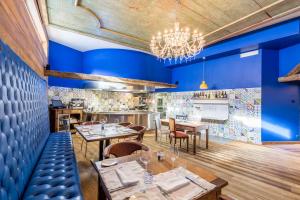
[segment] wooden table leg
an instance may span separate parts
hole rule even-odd
[[[110,140],[109,139],[105,141],[105,147],[106,147],[110,145]]]
[[[100,141],[99,142],[99,161],[103,160],[103,140],[102,140]]]
[[[196,154],[196,132],[193,132],[193,153]]]
[[[98,174],[98,200],[105,200],[106,198],[105,192],[104,191],[101,185],[100,178]]]
[[[209,135],[209,131],[210,130],[206,129],[206,149],[208,149]]]

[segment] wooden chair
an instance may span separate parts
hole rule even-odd
[[[139,131],[139,135],[134,139],[132,139],[138,142],[142,142],[143,140],[144,135],[146,128],[143,126],[134,126],[130,127],[130,128],[137,131],[138,133]]]
[[[168,129],[163,129],[162,126],[161,122],[159,117],[158,117],[154,119],[155,123],[155,141],[159,140],[158,139],[158,135],[160,135],[160,141],[163,134],[164,136],[165,134],[166,140],[167,142],[168,137],[170,134],[170,130]]]
[[[184,141],[186,140],[187,148],[187,153],[189,150],[189,135],[184,131],[180,131],[176,129],[176,123],[174,118],[169,118],[169,122],[170,138],[170,144],[172,144],[173,137],[174,139],[174,148],[177,142],[177,138],[178,139],[180,140],[180,148],[181,146],[181,140],[185,140]]]
[[[121,123],[118,124],[125,127],[129,127],[132,126],[132,123],[130,122],[123,122]]]
[[[81,125],[94,125],[99,124],[102,122],[96,121],[88,121],[86,122],[82,122]],[[85,158],[86,156],[87,150],[87,146],[88,144],[86,141],[85,154]],[[84,140],[82,137],[81,150],[82,152],[82,149]]]
[[[117,143],[109,145],[109,146],[104,149],[104,158],[109,158],[111,154],[112,155],[116,157],[120,157],[132,154],[133,153],[140,150],[147,151],[149,151],[149,148],[139,142],[131,141],[125,141],[123,142]]]

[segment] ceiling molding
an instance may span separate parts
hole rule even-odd
[[[123,33],[113,30],[109,29],[104,27],[102,21],[101,22],[101,17],[96,14],[92,9],[87,7],[83,5],[82,6],[81,0],[75,0],[74,3],[75,6],[81,8],[93,16],[98,20],[99,24],[99,29],[106,32],[112,33],[112,34],[127,38],[135,40],[143,43],[148,45],[149,43],[149,41],[143,39],[138,37]]]
[[[135,48],[134,48],[113,42],[104,40],[101,38],[96,36],[78,32],[79,31],[75,31],[64,28],[59,27],[55,25],[49,25],[48,27],[47,25],[47,30],[49,37],[50,40],[64,45],[82,52],[91,50],[100,49],[123,49],[128,50],[137,51],[145,53],[152,55],[150,52]]]
[[[257,14],[265,11],[266,10],[271,8],[287,0],[279,0],[275,2],[258,10],[247,15],[239,19],[234,21],[219,28],[211,32],[204,35],[204,37],[206,37],[216,33],[231,26],[240,22]]]
[[[206,44],[205,46],[212,45],[218,42],[224,41],[224,40],[232,38],[249,32],[253,31],[269,26],[285,21],[295,18],[300,16],[300,6],[299,6],[292,9],[274,16],[271,18],[269,18],[260,22],[244,28],[240,30],[229,34],[225,36],[218,39],[212,41]]]
[[[123,49],[128,50],[137,51],[145,53],[152,55],[152,54],[147,51],[142,50],[140,49],[134,48],[113,42],[104,40],[103,39],[96,36],[78,32],[64,28],[59,27],[55,25],[49,25],[48,27],[47,25],[47,30],[49,37],[50,40],[64,45],[82,52],[98,49]]]

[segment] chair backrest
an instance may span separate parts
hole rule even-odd
[[[170,132],[171,132],[175,133],[176,131],[176,123],[174,118],[169,118],[169,128]]]
[[[123,123],[119,123],[119,125],[126,127],[132,126],[132,123],[130,122],[121,122]]]
[[[104,156],[105,158],[109,158],[110,155],[112,155],[116,157],[120,157],[132,154],[133,153],[140,150],[147,151],[149,151],[149,148],[146,146],[138,142],[130,141],[126,141],[114,144],[113,144],[107,147],[104,151]]]
[[[156,117],[155,120],[155,126],[156,130],[161,130],[161,124],[160,117]]]
[[[144,135],[146,128],[143,126],[134,126],[130,127],[131,129],[135,130],[140,133],[136,139],[137,141],[142,142],[143,140]]]

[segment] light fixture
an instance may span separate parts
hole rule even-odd
[[[158,32],[157,35],[152,37],[150,44],[150,48],[153,54],[159,58],[164,60],[167,59],[171,62],[173,58],[176,64],[178,59],[180,63],[184,60],[187,61],[192,59],[201,52],[204,46],[205,42],[203,35],[196,30],[195,29],[191,35],[190,30],[187,26],[185,29],[181,28],[177,20],[176,13],[177,7],[175,10],[175,22],[174,29],[169,29],[171,30],[165,29],[164,33]],[[181,2],[177,1],[176,7]]]
[[[202,72],[202,81],[200,85],[200,89],[204,90],[208,89],[208,86],[204,79],[205,65],[205,59],[207,58],[203,57],[203,61]]]

